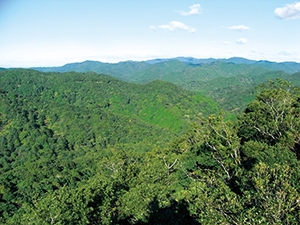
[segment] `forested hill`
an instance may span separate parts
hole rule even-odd
[[[159,126],[174,131],[178,131],[186,126],[186,122],[191,120],[196,114],[201,113],[205,115],[211,114],[217,110],[217,104],[207,97],[197,93],[192,93],[182,89],[173,84],[160,81],[156,81],[143,85],[128,83],[106,75],[101,75],[94,73],[78,73],[74,72],[62,73],[42,73],[31,70],[14,69],[1,72],[2,89],[10,94],[10,89],[16,93],[20,93],[22,97],[28,100],[28,97],[34,97],[33,102],[40,101],[48,104],[53,103],[71,105],[75,107],[93,107],[103,111],[115,113],[134,117],[150,124]]]
[[[151,65],[158,64],[162,67],[170,62],[172,63],[174,61],[181,62],[190,66],[201,66],[213,64],[217,62],[222,62],[226,64],[245,65],[262,68],[269,71],[277,71],[281,70],[289,73],[293,73],[300,72],[300,63],[292,62],[280,62],[280,63],[263,60],[257,61],[253,60],[249,60],[244,58],[235,57],[227,59],[216,59],[212,58],[206,59],[198,59],[190,57],[179,57],[175,58],[161,59],[156,59],[144,61],[127,61],[116,63],[104,63],[97,61],[92,61],[90,60],[82,62],[76,63],[70,63],[60,67],[38,67],[32,68],[44,72],[65,72],[72,71],[83,72],[94,71],[94,72],[107,74],[121,78],[126,78],[130,81],[136,81],[130,77],[131,74],[149,69]],[[187,69],[183,67],[182,70]]]
[[[214,101],[198,93],[187,91],[173,84],[162,81],[153,81],[146,84],[128,83],[109,76],[89,72],[85,73],[71,72],[61,73],[55,72],[47,73],[23,69],[10,69],[0,71],[0,224],[16,225],[53,224],[105,224],[206,224],[300,224],[300,88],[282,79],[270,81],[259,86],[254,98],[234,120],[225,119]],[[299,74],[294,74],[295,79],[299,79]]]
[[[185,89],[203,93],[210,97],[220,105],[224,110],[236,112],[241,112],[250,101],[254,99],[256,86],[271,79],[281,78],[289,81],[296,85],[300,85],[299,77],[296,72],[300,72],[300,64],[292,62],[277,63],[273,62],[248,60],[243,58],[217,59],[200,59],[179,57],[172,59],[158,59],[141,62],[136,62],[130,61],[113,64],[90,61],[68,64],[62,67],[36,68],[36,70],[45,71],[56,71],[60,72],[73,71],[83,72],[92,71],[99,73],[104,73],[126,81],[138,83],[145,83],[157,80],[167,81],[177,85]]]
[[[68,72],[72,71],[79,72],[87,72],[91,71],[102,74],[107,74],[123,80],[129,81],[133,81],[130,79],[130,75],[138,71],[141,71],[150,66],[148,63],[144,62],[132,62],[134,61],[121,62],[116,64],[108,63],[104,63],[96,61],[83,61],[85,62],[77,63],[73,63],[67,64],[61,67],[41,67],[31,68],[33,69],[44,72]]]
[[[144,83],[160,79],[158,80],[168,81],[176,84],[180,84],[192,81],[204,81],[211,80],[218,77],[229,77],[244,74],[262,74],[268,71],[266,68],[245,64],[238,64],[216,61],[210,63],[200,64],[193,64],[176,60],[176,59],[154,63],[140,62],[129,61],[112,64],[110,63],[103,63],[95,61],[87,61],[79,63],[75,63],[67,64],[61,67],[57,67],[33,68],[33,69],[44,72],[70,72],[68,71],[85,72],[92,71],[98,73],[107,74],[120,79],[131,82]]]

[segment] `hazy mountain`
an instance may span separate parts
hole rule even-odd
[[[75,63],[67,64],[61,67],[48,67],[32,68],[42,72],[66,72],[70,71],[81,72],[85,72],[92,71],[98,73],[107,74],[126,81],[137,82],[141,83],[148,82],[155,80],[165,80],[176,84],[185,83],[194,80],[210,80],[219,77],[227,77],[254,72],[257,74],[265,73],[267,69],[258,66],[247,64],[236,64],[231,62],[227,62],[210,60],[205,63],[196,63],[196,61],[191,59],[185,59],[185,63],[182,57],[179,61],[179,59],[162,60],[159,62],[152,63],[142,62],[135,62],[129,61],[117,63],[105,63],[94,61],[87,61],[79,63]]]
[[[82,62],[76,63],[70,63],[65,65],[61,67],[39,67],[31,68],[42,72],[66,72],[70,71],[79,72],[85,72],[92,71],[98,73],[106,74],[111,75],[115,77],[120,78],[124,80],[130,80],[128,77],[133,73],[139,71],[140,71],[148,67],[150,67],[150,65],[145,62],[138,62],[128,61],[116,63],[104,63],[96,61],[88,61],[90,60]]]
[[[212,58],[204,59],[198,59],[191,57],[176,57],[178,58],[160,59],[156,59],[138,62],[139,61],[128,61],[116,63],[104,63],[96,61],[87,61],[76,63],[72,63],[59,67],[37,67],[31,68],[44,72],[65,72],[69,71],[84,72],[92,71],[98,73],[108,74],[127,81],[154,80],[151,79],[152,73],[145,79],[138,78],[138,73],[144,74],[149,71],[153,71],[159,67],[160,76],[180,71],[183,72],[190,68],[194,68],[191,70],[195,70],[195,66],[204,66],[208,67],[212,64],[215,68],[215,63],[218,62],[237,65],[242,65],[249,66],[262,68],[273,71],[280,70],[290,73],[300,72],[300,63],[292,62],[283,62],[279,63],[267,61],[259,61],[244,59],[246,58],[235,57],[227,59],[216,59]],[[222,76],[223,72],[227,75],[225,71],[218,71],[220,72],[219,76]],[[224,69],[225,64],[219,64],[223,66],[220,70]],[[175,63],[176,61],[181,63],[180,65]],[[162,70],[167,70],[162,74]],[[176,68],[172,68],[176,64]],[[182,69],[178,67],[182,65]],[[134,78],[131,77],[134,73]]]
[[[167,59],[157,59],[140,62],[132,61],[128,61],[117,63],[105,63],[94,61],[87,61],[79,63],[73,63],[67,64],[61,67],[53,67],[33,68],[36,70],[47,72],[51,71],[58,72],[65,72],[69,71],[84,72],[93,71],[97,73],[109,75],[125,81],[137,83],[148,83],[152,81],[158,80],[170,82],[186,89],[203,93],[212,98],[221,106],[226,110],[242,110],[254,97],[254,87],[271,79],[281,78],[290,81],[296,85],[300,85],[299,78],[300,64],[293,62],[285,62],[279,63],[267,61],[256,61],[243,58],[235,57],[227,59],[198,59],[190,57],[178,57]]]
[[[204,59],[198,59],[190,57],[177,57],[176,59],[182,62],[183,62],[191,64],[203,64],[215,62],[217,61],[238,64],[243,64],[259,66],[265,68],[269,70],[282,70],[289,73],[295,73],[300,71],[300,63],[292,62],[282,62],[278,63],[265,60],[258,60],[260,61],[251,60],[239,57],[234,57],[227,59],[216,59],[212,58]],[[175,59],[173,59],[166,59],[163,61],[174,60]]]

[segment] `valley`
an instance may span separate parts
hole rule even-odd
[[[111,64],[89,61],[51,68],[6,68],[0,71],[0,224],[243,224],[298,224],[300,220],[299,188],[300,150],[300,76],[297,63],[277,63],[254,61],[238,58],[224,60],[184,58],[160,59],[142,62],[125,62]]]

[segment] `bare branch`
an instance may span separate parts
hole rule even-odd
[[[227,176],[228,180],[232,179],[231,178],[230,174],[221,160],[220,160],[214,155],[213,154],[213,158],[220,164]]]
[[[169,170],[175,165],[178,160],[179,159],[175,159],[174,163],[170,165],[167,164],[165,160],[165,155],[163,158],[165,166],[169,169],[167,170]]]

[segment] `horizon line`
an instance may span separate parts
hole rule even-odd
[[[299,63],[300,65],[300,62],[294,61],[288,60],[290,61],[279,61],[263,59],[258,60],[254,59],[245,58],[245,57],[236,56],[225,58],[227,57],[219,58],[209,57],[199,58],[191,56],[178,56],[174,57],[163,57],[153,58],[142,60],[131,60],[133,59],[122,60],[115,62],[109,62],[107,61],[87,59],[82,61],[78,61],[68,62],[61,65],[46,66],[40,65],[42,66],[7,66],[9,67],[4,66],[0,66],[0,68],[6,69],[21,68],[27,69],[36,68],[41,68],[58,67],[62,67],[66,65],[79,63],[90,62],[97,62],[107,64],[115,64],[127,62],[145,62],[159,60],[163,61],[163,60],[167,61],[168,60],[176,60],[181,61],[178,59],[182,58],[198,60],[217,60],[215,61],[221,60],[240,59],[249,61],[260,62],[281,63]],[[244,63],[239,63],[242,64]]]

